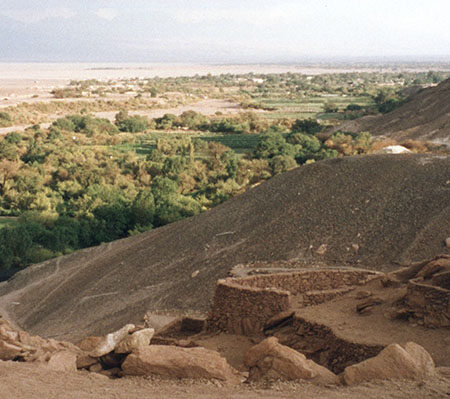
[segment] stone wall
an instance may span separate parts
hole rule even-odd
[[[364,270],[334,269],[321,269],[317,270],[307,270],[296,272],[261,275],[252,276],[235,279],[239,285],[261,288],[271,287],[289,291],[293,295],[301,294],[310,291],[329,290],[362,285],[370,279],[379,275],[379,273]]]
[[[260,333],[265,323],[271,318],[281,312],[290,309],[291,305],[295,308],[314,305],[328,301],[351,290],[356,286],[361,285],[374,278],[378,277],[381,273],[357,269],[321,269],[317,270],[308,270],[286,273],[258,275],[236,278],[229,278],[218,281],[213,301],[212,309],[208,319],[208,329],[224,331],[238,334],[249,335]]]
[[[413,279],[408,282],[406,300],[406,304],[414,314],[415,317],[423,321],[424,326],[429,327],[450,327],[450,290],[436,286],[430,285],[423,283],[421,279]]]
[[[384,347],[383,345],[374,345],[357,343],[339,337],[327,326],[317,323],[313,323],[295,315],[289,325],[278,331],[276,330],[267,333],[278,337],[279,342],[292,348],[306,355],[308,359],[311,359],[317,363],[331,370],[337,374],[342,372],[347,366],[358,363],[369,358],[377,355]]]
[[[264,289],[242,286],[233,281],[234,279],[226,279],[224,280],[219,280],[217,284],[211,313],[208,319],[208,329],[213,330],[226,331],[231,333],[247,335],[252,335],[260,332],[265,322],[275,315],[290,308],[291,302],[291,296],[288,291],[273,289]]]

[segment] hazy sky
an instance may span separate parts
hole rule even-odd
[[[198,0],[0,0],[0,61],[83,61],[94,62],[111,61],[134,62],[281,62],[301,61],[311,57],[333,58],[346,57],[439,56],[450,59],[450,0]]]

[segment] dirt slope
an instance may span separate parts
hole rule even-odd
[[[411,97],[409,101],[399,108],[387,114],[375,117],[367,117],[353,121],[345,122],[337,128],[338,130],[358,132],[361,131],[367,131],[376,136],[382,135],[399,140],[414,139],[432,141],[439,143],[450,145],[450,78],[437,85],[420,91]]]
[[[127,323],[139,321],[147,310],[187,310],[207,311],[217,279],[225,276],[235,264],[260,261],[295,260],[303,264],[356,265],[362,267],[387,270],[395,268],[397,262],[403,263],[430,258],[440,253],[449,253],[443,242],[450,235],[450,158],[418,155],[379,155],[375,156],[336,159],[301,167],[279,176],[201,215],[136,236],[79,252],[28,268],[0,286],[0,312],[26,330],[41,336],[72,340],[91,334],[103,334]],[[325,243],[327,251],[321,256],[315,251]]]

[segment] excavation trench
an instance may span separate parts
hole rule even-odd
[[[325,367],[337,374],[343,372],[346,367],[360,362],[376,355],[385,347],[381,345],[371,345],[352,342],[338,337],[334,333],[328,326],[310,322],[300,317],[294,315],[278,325],[265,330],[265,336],[276,336],[280,343],[290,347],[302,353],[308,358]]]
[[[380,345],[363,344],[340,338],[327,326],[305,320],[295,313],[295,310],[327,302],[346,294],[354,289],[381,277],[380,273],[359,269],[331,268],[315,270],[308,269],[271,274],[256,275],[218,280],[212,307],[205,324],[205,334],[213,334],[222,333],[248,337],[256,344],[268,336],[276,336],[281,344],[288,346],[302,353],[308,358],[336,373],[340,373],[348,366],[377,355],[385,347]],[[195,332],[186,327],[192,323],[185,322],[172,325],[160,334],[160,343],[166,340],[170,344],[172,339],[180,339],[185,342],[191,338],[194,343],[198,337],[198,327]]]

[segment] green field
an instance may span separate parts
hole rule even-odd
[[[209,142],[216,142],[224,145],[230,148],[238,154],[244,154],[246,151],[251,150],[255,147],[259,140],[260,134],[217,134],[198,132],[185,132],[181,134],[177,132],[153,132],[139,137],[135,143],[120,144],[113,147],[116,150],[123,152],[134,151],[137,155],[145,156],[149,154],[152,149],[156,148],[156,143],[159,138],[170,138],[184,136],[188,136],[192,138],[197,138]]]
[[[201,139],[207,141],[217,142],[226,146],[232,149],[238,154],[244,154],[246,151],[251,150],[256,146],[260,138],[260,134],[227,134],[225,135],[203,136],[202,135]]]
[[[341,119],[343,116],[335,113],[324,113],[324,105],[327,103],[331,103],[335,105],[340,109],[344,109],[350,104],[357,104],[363,106],[370,105],[374,102],[370,97],[346,96],[321,96],[319,97],[310,97],[293,99],[279,98],[260,99],[257,103],[267,107],[271,107],[276,108],[276,110],[262,114],[265,118],[272,119],[279,119],[283,118],[296,119],[314,118],[327,119]]]

